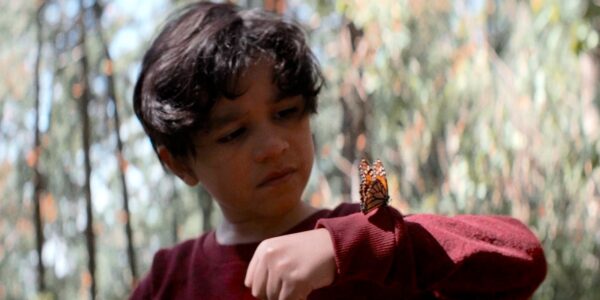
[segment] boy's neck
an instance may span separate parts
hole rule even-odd
[[[216,228],[216,238],[218,243],[224,245],[231,245],[247,243],[258,242],[268,238],[278,236],[292,228],[308,217],[319,210],[300,200],[296,206],[284,215],[270,218],[253,218],[249,220],[234,222],[225,217],[222,223]]]

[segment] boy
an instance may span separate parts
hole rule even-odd
[[[342,204],[333,210],[318,210],[300,200],[313,163],[313,144],[308,116],[316,111],[316,100],[323,81],[318,65],[298,27],[273,15],[255,10],[243,11],[233,5],[202,2],[189,5],[165,26],[144,57],[141,72],[134,91],[134,108],[162,163],[171,171],[189,185],[202,184],[219,204],[225,219],[216,230],[157,253],[149,273],[132,294],[131,299],[371,299],[528,299],[546,275],[546,263],[540,243],[524,225],[512,218],[494,216],[465,216],[449,217],[430,215],[403,216],[391,207],[383,206],[365,215],[360,212],[357,204]]]

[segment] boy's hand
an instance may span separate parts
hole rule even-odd
[[[331,284],[334,280],[335,270],[334,249],[329,233],[326,229],[319,229],[271,238],[260,243],[249,265],[245,279],[245,285],[252,289],[252,295],[261,299],[306,299],[311,291]]]

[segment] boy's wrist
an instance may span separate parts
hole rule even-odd
[[[259,245],[248,267],[244,283],[251,291],[253,296],[260,298],[304,299],[312,290],[327,286],[333,282],[335,275],[334,251],[328,231],[324,229],[318,229],[270,238],[264,241]]]

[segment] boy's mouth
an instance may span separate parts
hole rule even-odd
[[[296,169],[291,167],[284,167],[286,168],[279,169],[270,173],[261,180],[257,187],[264,187],[269,186],[276,185],[286,180],[291,177],[292,174],[296,172]]]

